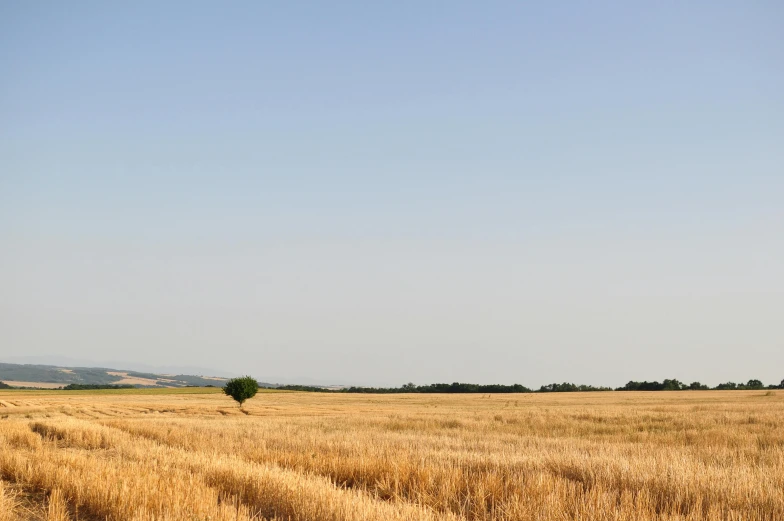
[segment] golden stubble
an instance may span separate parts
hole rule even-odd
[[[15,487],[46,498],[41,510],[51,519],[161,520],[222,519],[361,520],[730,520],[784,520],[784,391],[703,392],[521,394],[517,395],[357,395],[309,393],[264,393],[247,402],[243,412],[221,394],[122,395],[0,392],[0,477]],[[0,487],[0,521],[23,519],[14,511],[19,499]]]

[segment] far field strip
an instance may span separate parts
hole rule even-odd
[[[4,380],[3,383],[15,387],[30,387],[34,388],[55,389],[60,388],[68,384],[61,383],[41,382],[22,381]]]

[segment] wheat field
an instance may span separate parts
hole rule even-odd
[[[734,391],[480,395],[358,395],[282,392],[259,394],[241,409],[221,393],[199,394],[190,389],[189,394],[26,392],[0,392],[0,521],[39,520],[234,520],[268,519],[309,521],[368,520],[707,520],[784,521],[784,391]]]

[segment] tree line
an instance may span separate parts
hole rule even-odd
[[[585,392],[628,391],[674,391],[697,390],[745,390],[784,389],[784,380],[778,385],[764,385],[761,380],[752,379],[744,383],[727,382],[711,387],[696,381],[687,384],[675,379],[666,379],[661,382],[655,381],[630,381],[622,387],[615,388],[569,383],[570,382],[546,384],[535,390],[519,384],[505,385],[501,384],[437,383],[419,386],[411,382],[395,388],[354,386],[340,389],[301,385],[290,385],[274,386],[258,383],[258,387],[297,391],[335,393],[399,394],[408,393],[451,393],[456,394],[475,393],[480,394],[513,393]],[[60,389],[65,390],[133,389],[139,387],[134,385],[88,384],[69,384]],[[10,385],[0,382],[0,389],[13,389]]]
[[[697,381],[687,384],[675,379],[666,379],[662,382],[654,381],[630,381],[623,386],[614,389],[610,387],[597,387],[589,385],[580,385],[568,382],[543,385],[538,389],[534,390],[520,384],[507,385],[499,384],[490,384],[486,385],[456,382],[451,384],[439,383],[418,386],[412,383],[408,383],[396,388],[354,386],[337,390],[322,387],[301,385],[286,385],[274,387],[275,389],[314,392],[341,393],[393,394],[412,393],[478,393],[482,394],[505,393],[538,393],[561,392],[594,392],[617,391],[674,391],[697,390],[743,390],[784,389],[784,380],[778,385],[764,385],[759,379],[752,379],[745,383],[726,382],[713,387],[701,383]]]
[[[133,389],[138,387],[133,385],[127,384],[118,384],[114,385],[110,384],[69,384],[61,388],[64,390],[95,390],[118,389]]]
[[[784,388],[784,380],[778,385],[771,385],[765,386],[759,379],[752,379],[745,383],[740,383],[730,382],[722,383],[712,388],[699,382],[693,382],[689,384],[682,383],[676,379],[666,379],[660,383],[656,381],[650,382],[644,381],[642,382],[630,381],[623,387],[616,389],[622,391],[665,391],[672,390],[676,391],[681,390],[755,390]]]

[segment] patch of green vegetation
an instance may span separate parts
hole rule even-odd
[[[217,386],[221,386],[225,385],[226,380],[216,380],[199,376],[191,375],[186,375],[180,374],[170,378],[177,381],[182,382],[187,385],[204,386],[212,385]]]
[[[125,371],[129,377],[144,378],[154,380],[158,379],[162,376],[158,374],[140,372],[134,371]]]
[[[78,390],[96,390],[119,389],[133,389],[136,387],[132,385],[118,385],[104,384],[100,385],[94,384],[70,384],[62,388],[65,390],[69,391]]]

